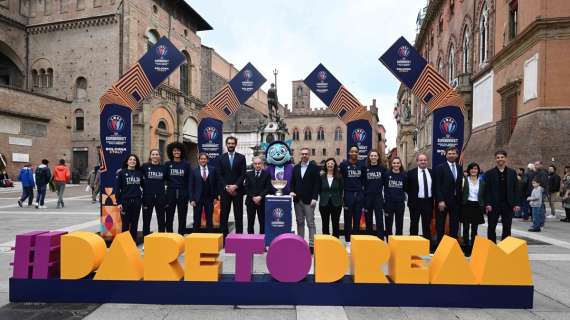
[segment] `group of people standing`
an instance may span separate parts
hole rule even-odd
[[[32,206],[34,198],[34,187],[37,191],[35,205],[35,209],[47,209],[45,203],[45,199],[48,188],[56,192],[58,197],[57,204],[57,208],[64,208],[63,194],[65,190],[66,184],[70,182],[71,176],[69,168],[66,165],[64,159],[60,159],[58,165],[54,167],[53,172],[49,167],[49,161],[44,158],[34,171],[30,163],[26,163],[20,170],[18,175],[18,179],[22,184],[22,194],[18,201],[18,205],[22,207],[24,202],[28,200],[28,206]]]

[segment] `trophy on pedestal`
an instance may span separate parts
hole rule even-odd
[[[282,172],[276,172],[275,175],[276,179],[270,181],[272,185],[276,190],[275,196],[282,196],[283,194],[283,190],[287,185],[288,181],[284,179],[284,173]]]

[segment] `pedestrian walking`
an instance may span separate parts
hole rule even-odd
[[[88,179],[88,183],[91,193],[92,203],[96,203],[98,199],[100,188],[100,175],[99,166],[95,166],[93,170],[89,173]]]
[[[540,184],[540,179],[536,176],[532,181],[533,190],[530,196],[526,199],[529,203],[529,205],[532,211],[533,223],[532,227],[527,231],[532,232],[540,232],[543,221],[542,222],[543,216],[541,211],[542,203],[544,198],[543,196],[544,188]]]
[[[403,235],[403,222],[404,218],[406,194],[405,193],[406,174],[403,167],[401,159],[398,157],[394,157],[391,162],[390,169],[386,174],[386,178],[384,180],[384,185],[385,203],[384,207],[386,236],[388,237],[393,234],[393,225],[395,222],[395,235]]]
[[[562,178],[562,184],[563,186],[561,192],[562,204],[566,214],[565,218],[561,219],[561,221],[566,222],[570,222],[570,167],[566,166],[564,170],[565,172],[563,177]]]
[[[161,157],[159,151],[156,149],[152,149],[149,154],[149,161],[143,165],[141,169],[143,176],[143,194],[142,198],[143,220],[143,235],[145,236],[151,233],[150,229],[153,211],[156,211],[158,232],[165,232],[166,218],[165,214],[166,200],[165,184],[166,168],[161,162]]]
[[[18,204],[21,208],[24,201],[28,200],[28,206],[32,206],[34,195],[34,188],[35,184],[34,175],[30,163],[26,163],[19,171],[18,178],[22,185],[22,194],[18,202]]]
[[[122,232],[129,231],[133,240],[136,242],[138,225],[142,203],[142,188],[143,175],[140,169],[140,162],[138,158],[135,154],[130,154],[125,160],[122,167],[117,173],[115,183],[115,193],[117,201],[117,205],[121,213],[122,223]]]
[[[70,182],[71,175],[69,169],[66,165],[64,159],[60,159],[58,164],[53,170],[53,181],[54,181],[58,198],[57,204],[57,208],[63,208],[64,204],[63,197],[66,185],[66,184]]]
[[[366,229],[367,234],[374,234],[378,237],[383,240],[385,236],[384,215],[383,211],[384,203],[383,193],[384,183],[384,179],[387,171],[386,167],[379,162],[380,158],[378,150],[373,149],[368,153],[367,162],[364,191],[365,195]],[[376,232],[373,231],[374,219],[376,222]]]
[[[324,171],[321,177],[319,195],[319,211],[321,215],[322,223],[322,233],[329,235],[330,234],[330,225],[332,225],[332,235],[338,239],[340,235],[340,216],[342,209],[343,192],[344,186],[342,177],[339,173],[337,162],[334,158],[328,158],[325,162]]]
[[[50,170],[48,166],[49,161],[47,159],[43,159],[36,169],[35,172],[35,179],[37,191],[36,201],[35,208],[48,209],[45,205],[45,198],[47,190],[47,186],[52,178]]]

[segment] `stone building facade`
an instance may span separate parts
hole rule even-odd
[[[145,160],[151,149],[156,148],[166,157],[166,144],[175,141],[183,141],[187,147],[189,159],[194,163],[197,155],[197,116],[200,109],[217,91],[222,83],[230,78],[235,69],[211,49],[203,46],[198,32],[213,29],[197,12],[184,1],[160,0],[76,0],[6,0],[0,2],[0,84],[36,93],[36,97],[47,96],[71,102],[64,115],[68,121],[71,143],[70,149],[66,154],[73,168],[85,176],[91,168],[98,163],[99,133],[99,97],[162,36],[167,36],[186,57],[186,62],[179,68],[133,112],[132,151]],[[257,110],[263,110],[263,92],[257,92],[257,99],[250,105]],[[12,108],[22,108],[22,112],[27,112],[28,101],[24,100]],[[211,80],[213,73],[221,75],[219,82]],[[202,75],[209,77],[202,83]],[[229,72],[220,71],[225,67]]]
[[[292,81],[292,109],[285,108],[285,119],[292,141],[291,147],[295,161],[299,161],[301,148],[305,147],[309,148],[312,160],[315,160],[319,164],[323,163],[328,158],[333,157],[339,162],[346,159],[346,125],[331,111],[327,109],[312,109],[310,101],[310,89],[300,80]],[[381,130],[378,125],[378,110],[374,99],[373,104],[368,108],[374,120],[372,126],[373,137],[372,142],[374,148],[378,149],[382,157],[384,157],[384,152],[380,150],[385,150],[385,136],[379,137]]]
[[[465,161],[476,161],[486,168],[493,165],[493,151],[497,149],[507,149],[512,166],[524,166],[528,162],[537,160],[562,165],[570,164],[570,148],[566,142],[570,137],[567,124],[570,120],[570,98],[565,92],[565,84],[570,75],[570,58],[566,53],[570,47],[570,1],[528,0],[433,0],[420,12],[415,47],[463,96],[466,104]],[[411,149],[431,153],[431,116],[426,113],[425,107],[402,86],[398,94],[398,113],[400,120],[407,105],[411,110],[409,122],[399,126],[398,143],[398,154],[412,155]]]

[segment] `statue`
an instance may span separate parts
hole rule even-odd
[[[408,101],[404,103],[403,117],[406,122],[410,120],[411,118],[411,110],[409,101]]]
[[[272,180],[285,180],[289,183],[283,188],[283,194],[288,195],[290,191],[293,170],[292,157],[289,145],[282,141],[275,141],[267,147],[265,156],[267,164],[266,171],[269,173]]]
[[[278,103],[277,90],[275,86],[276,85],[272,83],[270,88],[268,91],[267,95],[268,99],[267,101],[270,121],[273,121],[278,112]]]

